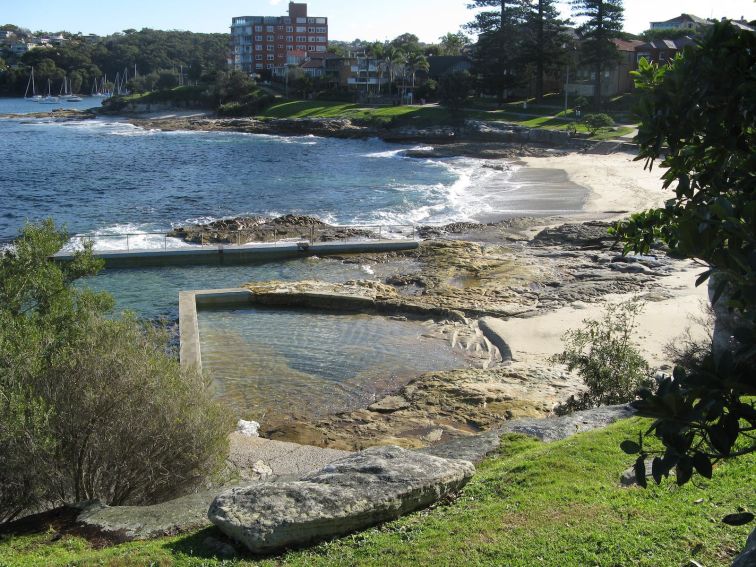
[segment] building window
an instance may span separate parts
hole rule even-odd
[[[263,41],[263,36],[261,35],[256,35],[254,40],[260,42]]]
[[[270,32],[275,31],[275,26],[269,25],[267,26],[266,27],[266,31]]]
[[[267,56],[267,60],[269,61],[273,61],[275,58],[276,57],[272,54],[268,54]]]
[[[267,37],[267,41],[271,42],[276,40],[274,35],[268,35]]]
[[[316,46],[311,45],[309,46],[308,46],[307,50],[310,51],[314,51],[316,50]]]
[[[267,51],[271,52],[275,50],[275,46],[273,45],[266,45]]]
[[[304,26],[297,26],[296,28],[296,32],[299,33],[306,33],[306,27]]]
[[[305,45],[297,45],[297,50],[304,51],[308,50],[307,49],[307,46]]]
[[[318,27],[314,29],[316,33],[327,33],[327,28],[323,27]]]
[[[294,50],[294,46],[290,45],[286,47],[287,52],[288,51],[292,51]]]
[[[273,69],[274,67],[274,65],[272,64],[267,64],[266,67],[268,69]]]
[[[263,64],[261,63],[257,63],[255,66],[256,69],[263,69]]]
[[[294,36],[286,36],[286,41],[289,42],[293,42],[294,40]]]
[[[298,23],[298,24],[302,23],[306,24],[307,22],[307,18],[304,18],[300,17],[296,19],[296,23]]]
[[[256,55],[255,56],[255,60],[260,61],[264,60],[262,54],[258,54]]]
[[[285,31],[289,33],[293,32],[294,30],[292,26],[286,26],[286,30]]]
[[[319,52],[325,52],[326,50],[326,46],[322,46],[316,46],[316,50]]]
[[[263,27],[258,25],[255,26],[255,31],[258,32],[259,32],[263,31]]]
[[[256,44],[255,46],[255,50],[258,51],[262,51],[264,48],[264,46],[260,44]]]
[[[308,33],[315,33],[315,28],[313,27],[308,27],[308,30],[307,28]]]

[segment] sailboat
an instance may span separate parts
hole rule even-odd
[[[48,92],[47,96],[43,97],[39,102],[43,104],[59,104],[59,97],[55,97],[51,95],[51,81],[52,80],[48,79]]]
[[[42,98],[42,96],[36,93],[36,89],[34,77],[34,69],[32,66],[30,77],[27,86],[24,98],[32,102],[39,102]],[[29,93],[31,87],[32,96],[30,98]]]
[[[77,95],[73,94],[70,90],[70,83],[65,76],[64,79],[64,84],[63,86],[64,92],[61,98],[65,101],[70,102],[81,102],[83,99]]]

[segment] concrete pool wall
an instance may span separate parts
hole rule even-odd
[[[419,247],[419,241],[403,239],[370,241],[313,243],[305,242],[282,242],[274,244],[250,246],[238,246],[220,245],[159,249],[95,251],[94,256],[104,260],[107,268],[126,268],[156,266],[208,265],[232,265],[311,256],[325,256],[346,254],[411,250]],[[60,251],[51,258],[58,262],[72,262],[75,257],[73,253],[66,251]]]

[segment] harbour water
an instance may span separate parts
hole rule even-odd
[[[0,119],[0,241],[14,238],[25,222],[51,218],[74,234],[99,235],[165,231],[178,225],[240,215],[310,214],[334,224],[402,224],[486,220],[509,214],[533,214],[533,196],[539,189],[531,178],[517,179],[518,167],[503,171],[486,168],[483,161],[468,158],[418,159],[403,157],[407,146],[392,145],[376,139],[356,140],[201,132],[164,132],[142,129],[118,119],[71,121],[23,117]],[[264,277],[279,268],[270,267],[109,271],[86,283],[115,294],[119,308],[132,309],[148,317],[175,313],[177,291],[239,284]],[[333,277],[333,264],[318,266],[286,263],[283,278]],[[53,107],[16,99],[0,99],[0,114],[47,112]],[[566,201],[559,181],[553,184],[558,190],[542,190],[541,214],[559,212]],[[135,239],[139,247],[163,247],[163,237]],[[65,107],[83,109],[99,104],[99,99],[88,98],[79,103],[66,103]],[[98,247],[124,247],[119,239],[99,240]],[[355,275],[350,267],[335,271]]]
[[[296,416],[308,418],[365,407],[425,371],[463,368],[468,362],[445,341],[424,336],[428,330],[422,322],[400,321],[378,316],[324,313],[304,310],[257,309],[200,311],[199,320],[203,366],[215,380],[218,396],[241,417],[262,422]]]

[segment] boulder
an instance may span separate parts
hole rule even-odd
[[[336,461],[317,472],[309,474],[294,482],[261,484],[228,490],[217,497],[210,506],[208,517],[224,533],[258,555],[302,546],[370,527],[425,507],[462,488],[474,474],[474,467],[470,462],[445,459],[388,446],[371,448]]]

